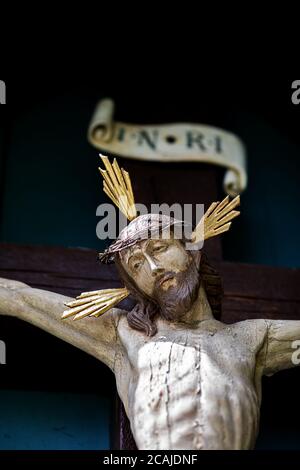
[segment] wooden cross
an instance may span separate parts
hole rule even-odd
[[[261,318],[276,319],[300,319],[300,294],[299,290],[300,270],[234,263],[223,261],[221,239],[217,237],[206,242],[204,249],[210,261],[219,271],[223,278],[224,296],[222,321],[229,323],[247,319]],[[39,247],[33,246],[29,247],[10,244],[0,244],[0,277],[23,281],[32,286],[74,297],[84,291],[120,286],[120,282],[115,267],[96,263],[96,252],[92,250],[70,248]],[[219,200],[220,196],[217,189],[220,170],[208,165],[192,164],[155,164],[125,160],[121,163],[132,175],[136,202],[141,202],[150,207],[150,203],[204,203],[206,208],[213,201]],[[112,447],[122,449],[134,449],[135,445],[123,406],[116,394],[116,405],[114,411],[114,430],[112,440]],[[19,322],[13,319],[0,318],[2,332],[12,327],[19,328]],[[233,229],[238,231],[238,222]]]

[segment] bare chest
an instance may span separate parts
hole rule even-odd
[[[236,434],[231,440],[222,421],[238,413],[237,420],[241,420],[243,416],[256,420],[257,404],[254,386],[251,381],[253,374],[253,356],[230,336],[213,329],[207,331],[191,330],[180,333],[171,331],[169,335],[162,334],[141,344],[135,349],[129,349],[129,360],[132,373],[128,385],[128,412],[139,448],[186,448],[195,449],[208,448],[209,436],[213,437],[214,446],[220,441],[220,448],[232,448],[239,447]],[[251,407],[251,416],[246,410]],[[220,429],[223,429],[223,436],[220,436]]]

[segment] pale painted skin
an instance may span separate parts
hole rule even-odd
[[[133,279],[141,291],[151,297],[156,279],[161,277],[162,283],[162,287],[165,291],[172,285],[176,285],[176,278],[166,280],[162,279],[164,275],[168,270],[177,273],[184,271],[192,260],[192,258],[184,248],[180,241],[172,238],[166,239],[153,239],[143,240],[126,251],[122,264],[124,268]]]
[[[118,390],[131,424],[132,431],[139,449],[249,449],[253,447],[258,429],[262,374],[270,375],[280,370],[292,367],[293,341],[300,339],[300,321],[245,320],[229,326],[214,319],[203,288],[200,287],[198,297],[190,310],[179,321],[170,323],[162,319],[157,320],[158,331],[155,336],[149,337],[130,328],[127,322],[125,312],[119,309],[113,309],[98,319],[90,318],[75,322],[71,319],[61,320],[64,304],[72,299],[54,293],[31,288],[20,282],[0,279],[0,313],[14,316],[34,324],[89,353],[109,366],[115,375]],[[183,269],[191,259],[179,242],[170,241],[164,249],[158,250],[158,240],[152,244],[142,243],[138,249],[142,264],[134,267],[128,257],[126,270],[138,269],[134,276],[140,287],[150,296],[154,277],[166,270]]]
[[[137,334],[132,334],[123,318],[118,323],[119,336],[126,353],[126,359],[121,355],[116,358],[115,369],[118,390],[130,420],[132,430],[139,449],[248,449],[253,447],[258,429],[260,398],[260,384],[263,368],[264,345],[267,332],[267,322],[254,323],[227,326],[213,319],[202,321],[192,329],[186,331],[186,325],[171,325],[160,319],[158,332],[153,338],[144,338]]]

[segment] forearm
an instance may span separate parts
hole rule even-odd
[[[66,308],[64,304],[72,299],[68,297],[47,291],[31,288],[25,284],[2,279],[0,281],[0,313],[4,315],[10,315],[15,316],[32,324],[66,341],[92,355],[106,364],[111,368],[113,368],[115,354],[118,347],[113,312],[108,312],[105,318],[93,319],[95,318],[88,318],[84,320],[75,322],[71,319],[61,319],[62,313]]]

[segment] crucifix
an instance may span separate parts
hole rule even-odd
[[[120,234],[121,238],[100,257],[104,261],[114,258],[125,286],[113,292],[92,292],[81,296],[74,301],[53,293],[32,289],[24,284],[4,279],[1,283],[0,299],[1,313],[15,315],[61,337],[106,363],[115,373],[119,393],[130,421],[136,444],[142,449],[247,449],[253,447],[258,429],[261,377],[293,366],[293,342],[300,338],[300,322],[267,318],[238,321],[230,325],[213,318],[220,311],[220,286],[218,274],[199,251],[189,253],[173,235],[166,239],[158,237],[147,239],[142,233],[151,226],[159,227],[162,233],[169,224],[150,215],[143,219],[132,217],[131,230]],[[101,308],[103,295],[108,295],[109,301],[121,300],[128,292],[136,296],[137,304],[129,313],[114,308],[105,313]],[[71,309],[64,314],[65,320],[61,321],[62,305],[67,302]],[[221,212],[228,203],[226,201],[212,208]],[[101,318],[83,318],[102,313]],[[75,315],[80,321],[74,322],[69,318]]]

